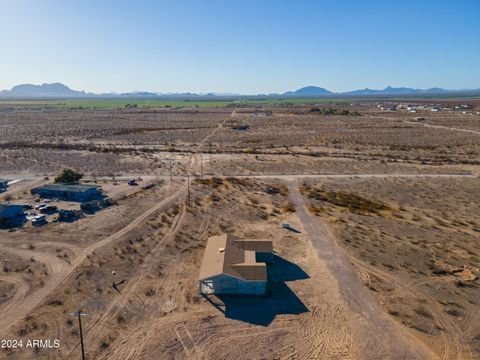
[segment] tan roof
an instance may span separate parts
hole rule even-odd
[[[273,252],[273,246],[272,241],[268,240],[240,239],[230,234],[214,236],[209,238],[207,244],[201,266],[199,278],[201,280],[222,274],[225,274],[239,278],[243,280],[267,280],[267,272],[265,263],[257,263],[255,259],[255,252]]]

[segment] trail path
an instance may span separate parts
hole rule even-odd
[[[64,262],[52,255],[34,251],[9,248],[8,251],[23,257],[33,257],[39,261],[43,262],[49,270],[49,277],[43,287],[26,297],[18,298],[11,310],[0,318],[0,334],[6,334],[10,328],[24,317],[37,306],[46,299],[51,292],[65,281],[74,270],[94,251],[102,247],[119,239],[130,231],[138,226],[147,219],[155,212],[164,207],[169,205],[185,192],[185,186],[182,187],[143,213],[123,228],[115,233],[83,249],[74,259],[70,265]]]
[[[338,245],[325,226],[315,217],[309,213],[306,201],[300,193],[296,182],[290,181],[288,185],[290,197],[296,208],[298,217],[306,234],[309,238],[317,252],[319,258],[326,266],[331,276],[337,283],[343,301],[350,314],[350,318],[353,323],[355,341],[358,343],[362,357],[366,359],[403,359],[407,360],[432,358],[432,356],[424,346],[416,341],[403,330],[387,317],[376,301],[358,279],[348,257]]]

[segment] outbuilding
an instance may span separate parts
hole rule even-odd
[[[24,209],[23,205],[10,204],[0,203],[0,222],[3,221],[10,221],[20,217],[24,216]]]
[[[31,193],[35,195],[46,198],[54,198],[75,201],[80,201],[82,202],[98,198],[101,193],[101,187],[97,185],[79,184],[63,184],[59,183],[57,184],[49,184],[38,187],[31,190]]]
[[[201,266],[199,278],[199,285],[201,294],[265,294],[267,290],[267,263],[273,261],[273,246],[272,241],[268,240],[246,239],[240,239],[230,234],[225,234],[209,238],[207,244]]]

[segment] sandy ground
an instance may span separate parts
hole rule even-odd
[[[443,114],[432,119],[434,127],[407,123],[411,120],[403,114],[384,115],[371,108],[361,117],[317,116],[301,108],[273,108],[273,115],[265,118],[248,109],[181,112],[116,113],[87,111],[89,120],[81,120],[82,112],[55,111],[37,118],[30,129],[33,114],[21,111],[0,119],[7,124],[17,122],[17,128],[4,126],[0,138],[5,168],[0,170],[0,177],[25,178],[0,196],[31,202],[29,190],[66,165],[78,166],[91,182],[95,177],[118,204],[71,223],[50,223],[40,228],[27,227],[11,232],[0,230],[0,253],[4,266],[0,274],[0,338],[61,340],[60,349],[1,349],[0,359],[64,359],[80,357],[78,326],[71,313],[80,309],[88,314],[83,320],[87,358],[95,359],[477,359],[480,355],[478,278],[479,274],[478,172],[479,137],[467,118],[458,132],[454,121]],[[277,262],[268,269],[272,293],[267,296],[200,296],[196,281],[207,238],[226,231],[241,237],[272,238]],[[53,156],[27,161],[38,149],[20,141],[34,136],[40,146],[66,139],[72,144],[89,144],[89,149],[42,148]],[[126,185],[126,179],[139,176],[159,184],[149,191]],[[230,127],[235,121],[252,125],[248,132],[233,131]],[[98,172],[108,162],[119,184],[114,185],[110,174]],[[168,147],[173,154],[174,181],[170,181]],[[281,229],[286,221],[300,233]],[[144,148],[157,146],[159,154]],[[188,186],[185,173],[192,175]]]

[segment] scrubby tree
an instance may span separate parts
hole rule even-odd
[[[73,183],[77,182],[81,179],[83,178],[83,174],[68,168],[67,168],[62,171],[60,175],[59,175],[54,179],[55,183]]]

